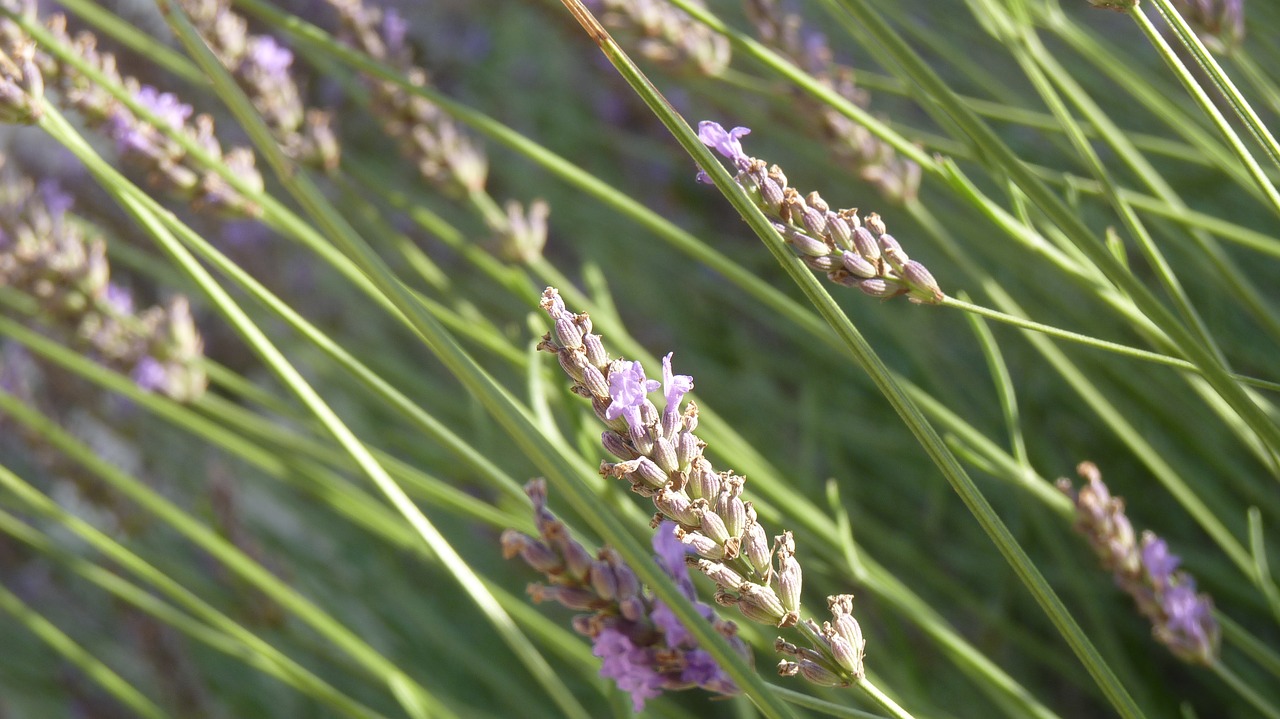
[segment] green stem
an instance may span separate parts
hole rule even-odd
[[[1192,363],[1166,355],[1112,342],[1054,327],[947,296],[940,305],[967,312],[1023,329],[1037,332],[1050,337],[1097,348],[1122,356],[1201,374],[1201,370]],[[1241,383],[1272,391],[1280,391],[1280,382],[1270,381],[1232,373],[1231,378]]]

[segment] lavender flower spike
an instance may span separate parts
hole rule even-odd
[[[1057,486],[1073,500],[1077,509],[1076,529],[1086,536],[1107,569],[1111,570],[1117,584],[1134,598],[1140,612],[1152,622],[1154,636],[1182,661],[1212,666],[1217,660],[1221,632],[1213,616],[1213,602],[1207,594],[1196,594],[1196,582],[1190,574],[1178,569],[1181,559],[1170,552],[1166,542],[1149,531],[1143,533],[1140,549],[1124,509],[1124,500],[1110,496],[1096,465],[1083,461],[1076,469],[1087,484],[1077,492],[1066,478],[1058,479]]]
[[[586,550],[569,536],[568,528],[546,509],[546,482],[537,479],[525,486],[533,503],[540,537],[534,538],[509,529],[501,537],[504,557],[519,556],[548,579],[550,585],[530,584],[529,593],[535,601],[549,599],[585,613],[573,618],[574,629],[592,640],[594,655],[602,660],[600,673],[631,695],[634,711],[642,711],[646,701],[664,692],[700,687],[723,695],[736,694],[738,689],[706,650],[699,649],[693,637],[669,608],[641,586],[634,573],[610,547],[602,548],[592,562]],[[705,619],[745,658],[750,654],[736,634],[736,625],[716,618],[712,607],[697,601],[686,567],[684,546],[677,537],[675,524],[668,522],[659,527],[652,542],[658,562]]]
[[[860,219],[857,209],[834,210],[816,191],[805,195],[789,185],[780,167],[746,155],[740,140],[751,131],[743,126],[727,131],[715,121],[701,121],[699,125],[699,139],[731,161],[737,171],[734,179],[747,193],[762,212],[773,220],[773,227],[803,263],[814,270],[825,273],[829,280],[843,286],[856,287],[868,295],[884,299],[903,295],[916,304],[940,304],[946,299],[935,278],[920,262],[910,259],[897,239],[889,234],[882,218],[874,212]],[[700,171],[697,178],[701,182],[711,182],[705,172]]]
[[[641,364],[625,360],[610,360],[587,315],[570,313],[556,289],[547,287],[540,306],[554,321],[554,330],[543,337],[537,349],[555,354],[561,367],[573,382],[572,393],[590,399],[594,413],[608,426],[601,439],[605,450],[623,461],[601,463],[601,474],[629,481],[633,492],[651,498],[658,513],[652,525],[660,529],[654,547],[669,572],[683,551],[695,555],[684,559],[716,584],[716,604],[735,607],[750,620],[780,628],[801,624],[801,570],[792,533],[784,531],[771,551],[751,503],[741,499],[745,478],[730,471],[717,472],[703,453],[706,444],[694,434],[698,412],[692,403],[681,409],[685,394],[693,388],[693,377],[674,374],[671,353],[663,357],[662,384],[648,379]],[[832,612],[842,631],[838,641],[825,636],[811,619],[802,625],[813,649],[800,649],[786,643],[789,655],[805,658],[805,662],[784,662],[780,670],[785,675],[798,674],[827,686],[850,686],[862,680],[860,631],[848,611]],[[690,670],[685,680],[711,689],[715,672],[703,664],[697,671]],[[659,606],[650,615],[669,636],[683,636]],[[642,684],[615,658],[608,666],[629,683]],[[647,396],[661,387],[665,406],[660,413]],[[609,657],[616,658],[622,642],[612,635],[607,642]],[[683,589],[685,579],[672,574]]]

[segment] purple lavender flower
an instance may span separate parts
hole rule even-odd
[[[388,7],[385,11],[382,20],[382,31],[389,53],[393,55],[398,55],[404,50],[409,27],[408,21],[394,8]]]
[[[1194,580],[1188,576],[1184,576],[1181,583],[1170,587],[1162,594],[1160,607],[1166,617],[1166,622],[1163,628],[1174,642],[1194,653],[1200,648],[1209,646],[1211,633],[1216,631],[1216,624],[1212,616],[1212,606],[1205,596],[1197,594]]]
[[[1167,587],[1173,575],[1181,561],[1178,556],[1169,552],[1167,544],[1163,539],[1157,538],[1154,534],[1146,533],[1143,538],[1142,551],[1142,563],[1146,571],[1148,579],[1157,587]]]
[[[719,123],[712,121],[700,121],[698,135],[703,144],[718,151],[721,155],[730,160],[738,170],[746,170],[749,165],[751,158],[745,154],[739,139],[752,131],[748,128],[739,126],[727,132]],[[700,170],[697,177],[697,181],[712,185],[709,177],[704,171]]]
[[[693,379],[690,375],[674,375],[671,366],[672,359],[674,352],[666,354],[663,360],[663,376],[662,387],[667,409],[669,410],[674,407],[678,408],[683,396],[694,388]]]
[[[248,56],[251,63],[268,75],[277,76],[286,74],[293,60],[293,55],[291,51],[277,42],[273,37],[264,35],[262,36],[254,36],[249,43]]]
[[[103,298],[106,305],[114,312],[119,315],[129,315],[133,314],[134,308],[134,302],[131,292],[126,288],[114,282],[108,282]]]
[[[641,425],[640,416],[641,408],[647,400],[645,395],[658,389],[661,385],[655,380],[648,380],[642,365],[638,362],[620,361],[608,375],[609,391],[612,401],[606,412],[606,418],[612,420],[622,416],[632,428]]]
[[[646,700],[660,696],[665,679],[654,669],[652,654],[635,645],[624,633],[612,628],[605,628],[594,638],[593,655],[602,659],[601,676],[613,679],[619,688],[631,694],[634,712],[642,712]]]
[[[149,356],[145,356],[138,361],[130,376],[138,387],[146,391],[155,392],[161,391],[166,387],[169,377],[167,368],[155,358]]]
[[[727,132],[719,123],[712,121],[700,121],[699,126],[698,137],[706,145],[714,149],[738,166],[750,159],[745,153],[741,145],[740,138],[752,132],[749,128],[738,126]]]
[[[708,653],[698,647],[693,637],[667,606],[643,589],[630,568],[608,546],[598,551],[595,561],[568,533],[568,528],[546,509],[546,488],[543,480],[535,480],[524,488],[533,503],[539,539],[509,529],[501,536],[504,557],[519,556],[549,579],[548,585],[530,584],[529,592],[535,601],[553,599],[573,609],[594,613],[576,615],[572,624],[578,632],[592,639],[593,654],[602,660],[600,675],[613,680],[619,688],[631,694],[634,710],[640,713],[646,701],[664,692],[701,687],[723,694],[737,693],[738,689]],[[685,560],[686,548],[676,533],[677,524],[665,521],[654,535],[653,546],[659,566],[674,579],[683,595],[695,603],[700,614],[744,656],[748,654],[732,623],[717,620],[711,607],[696,600]]]
[[[121,105],[114,109],[109,118],[109,127],[110,133],[116,141],[119,152],[130,151],[149,154],[153,151],[158,132],[134,116],[128,109]],[[183,127],[193,113],[193,108],[183,103],[172,93],[162,92],[153,87],[144,85],[136,92],[135,99],[164,123],[175,129]]]

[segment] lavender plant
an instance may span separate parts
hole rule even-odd
[[[622,39],[635,47],[638,54],[672,71],[711,76],[719,75],[727,68],[731,60],[731,50],[725,38],[693,22],[687,14],[665,0],[592,0],[584,4],[600,14],[605,25],[619,34]],[[706,7],[698,0],[694,0],[695,7]]]
[[[808,95],[798,94],[797,101],[806,109],[795,114],[805,118],[815,118],[835,155],[864,180],[873,185],[887,199],[899,204],[915,199],[921,177],[920,165],[898,155],[891,146],[872,135],[868,129]],[[869,93],[858,87],[853,69],[835,61],[828,39],[823,33],[808,27],[799,15],[784,11],[779,0],[749,0],[744,3],[762,41],[849,101],[864,107],[870,104]]]
[[[29,178],[5,178],[0,216],[0,640],[0,713],[18,716],[559,716],[850,716],[865,708],[896,717],[919,716],[1280,716],[1275,543],[1277,284],[1272,118],[1280,99],[1268,42],[1277,22],[1265,4],[1192,3],[1152,0],[1103,14],[1080,2],[822,0],[813,4],[585,1],[360,4],[351,0],[158,0],[157,7],[61,0],[68,17],[41,28],[29,3],[1,2],[0,120],[18,127],[0,143]],[[798,285],[781,287],[726,206],[689,181],[692,154]],[[656,119],[594,115],[613,65]],[[547,320],[526,317],[538,297],[554,327],[538,347],[553,354],[591,414],[550,381],[531,346]],[[800,264],[845,287],[942,307],[935,313],[832,296]],[[1112,470],[1108,487],[1090,464],[1078,490],[1045,478],[1085,451]],[[694,380],[643,349],[679,345],[682,365],[698,367],[698,406],[688,400]],[[238,217],[295,243],[231,242]],[[653,503],[653,514],[589,475],[595,465]],[[879,215],[830,205],[867,192],[889,201]],[[704,122],[695,134],[683,117],[740,117],[756,131]],[[1084,533],[1111,578],[1069,547]],[[1145,621],[1116,608],[1112,580],[1131,597]],[[311,289],[278,297],[281,267]],[[759,141],[788,171],[746,153],[745,140]],[[239,121],[265,163],[235,148]],[[739,187],[726,184],[706,146],[728,162]],[[307,114],[316,94],[341,123]],[[888,221],[938,275],[906,255]],[[980,324],[978,316],[1016,323],[1019,335]],[[572,523],[606,545],[593,556]],[[359,141],[374,126],[393,143]],[[172,299],[139,312],[143,296]]]
[[[145,171],[151,184],[197,206],[220,214],[243,217],[256,215],[260,209],[231,189],[217,174],[193,165],[185,149],[77,70],[75,66],[48,52],[37,52],[34,61],[47,83],[56,87],[62,100],[80,113],[88,124],[99,129],[113,140],[120,155]],[[115,54],[99,51],[97,38],[88,31],[69,36],[65,15],[55,14],[48,18],[47,26],[55,42],[110,80],[127,88],[137,102],[159,121],[188,136],[192,141],[226,165],[251,186],[261,189],[263,180],[256,169],[253,153],[246,148],[223,149],[215,135],[212,116],[198,114],[175,95],[141,83],[133,77],[120,72]],[[0,34],[14,43],[32,45],[31,41],[12,20],[5,19],[0,24]],[[35,15],[35,5],[29,3],[20,11],[32,19]]]

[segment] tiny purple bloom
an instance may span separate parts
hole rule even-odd
[[[687,548],[676,535],[676,523],[669,521],[663,521],[655,532],[652,542],[652,546],[661,566],[669,576],[676,577],[687,574],[687,570],[684,559],[687,553]]]
[[[64,191],[56,180],[47,179],[40,182],[38,186],[38,191],[45,206],[52,217],[59,220],[70,209],[74,203],[72,196]]]
[[[192,107],[183,103],[173,93],[161,92],[150,86],[142,86],[137,93],[136,100],[172,128],[178,128],[184,125],[194,112]]]
[[[750,159],[744,152],[739,139],[752,131],[748,128],[739,126],[727,132],[720,124],[713,121],[700,121],[699,126],[698,137],[707,146],[716,150],[723,156],[728,159],[739,169],[744,169]]]
[[[1205,628],[1213,619],[1208,607],[1196,594],[1194,582],[1186,578],[1183,583],[1168,588],[1163,595],[1161,607],[1166,615],[1169,630],[1188,639],[1196,645],[1201,646],[1209,643]]]
[[[293,60],[292,52],[270,36],[260,36],[254,38],[250,41],[249,52],[250,61],[269,76],[278,76],[286,73]]]
[[[693,379],[690,375],[674,375],[671,368],[673,352],[667,354],[663,360],[663,393],[668,407],[678,407],[684,395],[694,388]]]
[[[113,111],[109,118],[109,131],[116,141],[119,152],[133,151],[143,153],[150,151],[153,144],[152,133],[147,131],[149,126],[134,116],[127,108],[120,106]],[[150,86],[142,86],[136,94],[136,100],[164,123],[175,129],[182,127],[194,112],[192,107],[181,103],[173,93],[162,93]]]
[[[388,8],[383,16],[382,31],[390,54],[399,54],[404,48],[409,26],[408,22],[395,8]]]
[[[1151,582],[1157,587],[1163,587],[1167,586],[1172,575],[1180,563],[1180,558],[1176,555],[1169,552],[1167,544],[1164,540],[1148,535],[1144,540],[1142,548],[1142,563]]]
[[[163,389],[168,378],[168,372],[164,365],[152,357],[148,356],[142,358],[131,373],[131,377],[137,386],[146,391],[159,391]]]
[[[681,674],[681,680],[724,694],[730,694],[738,692],[736,686],[727,676],[713,657],[707,651],[696,649],[685,653],[686,665]]]
[[[620,362],[609,375],[609,390],[612,402],[606,411],[606,418],[612,420],[621,416],[625,418],[629,426],[637,426],[640,421],[640,408],[646,400],[647,394],[658,389],[660,385],[657,381],[647,379],[642,365],[637,362]]]
[[[113,282],[108,282],[104,297],[106,303],[117,315],[129,315],[133,313],[134,305],[133,297],[128,289]]]
[[[642,712],[646,700],[660,695],[663,679],[651,664],[651,657],[644,649],[637,647],[625,634],[607,626],[594,639],[593,654],[602,659],[601,676],[613,679],[619,688],[631,694],[634,712]]]

